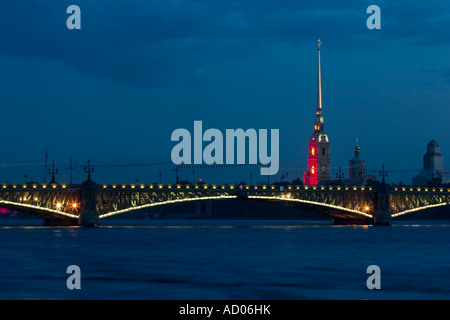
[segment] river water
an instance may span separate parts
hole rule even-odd
[[[43,227],[40,220],[0,219],[0,299],[223,299],[227,300],[244,299],[284,300],[301,299],[450,299],[450,221],[401,221],[390,227],[360,226],[331,226],[328,221],[270,220],[102,220],[101,228],[55,227]],[[369,290],[366,285],[369,265],[379,265],[381,289]],[[80,289],[68,290],[66,283],[69,276],[66,268],[76,264],[80,269]]]

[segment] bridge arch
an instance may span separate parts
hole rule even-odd
[[[279,201],[292,202],[296,202],[314,206],[320,208],[332,209],[338,211],[342,211],[343,213],[347,213],[353,215],[359,216],[362,218],[373,218],[373,216],[367,213],[351,209],[330,204],[313,201],[305,200],[301,199],[291,198],[272,196],[248,196],[249,199],[275,200]]]
[[[393,218],[405,215],[411,213],[428,209],[437,207],[446,206],[450,205],[450,203],[444,202],[445,203],[441,203],[435,204],[427,205],[411,209],[406,210],[396,213],[392,214],[392,218]]]
[[[174,199],[146,204],[138,206],[134,206],[127,208],[119,210],[112,211],[104,214],[99,215],[99,219],[107,218],[113,216],[120,214],[151,207],[171,204],[183,202],[196,201],[207,200],[230,199],[235,199],[238,197],[235,195],[221,195],[219,196],[208,196],[193,198]]]
[[[276,196],[252,196],[248,195],[246,198],[253,200],[264,200],[286,202],[296,202],[323,209],[328,212],[331,210],[337,214],[329,214],[330,217],[337,216],[344,217],[352,217],[364,219],[372,219],[374,216],[368,213],[355,210],[330,204],[300,199],[280,197]],[[156,206],[160,206],[177,203],[196,201],[209,200],[232,199],[242,198],[237,195],[218,195],[216,196],[205,196],[193,198],[189,198],[173,199],[151,203],[141,205],[137,206],[133,205],[127,208],[112,211],[99,215],[99,219],[103,219],[121,214]]]
[[[78,215],[76,215],[57,210],[25,203],[21,203],[3,200],[0,200],[0,207],[7,209],[14,210],[41,217],[46,218],[67,218],[78,219]]]

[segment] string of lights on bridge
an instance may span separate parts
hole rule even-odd
[[[174,166],[173,162],[167,161],[161,162],[136,163],[114,164],[96,164],[92,165],[97,169],[110,169],[133,168],[138,168],[164,166]],[[265,164],[260,163],[256,164],[229,164],[201,165],[197,164],[187,165],[177,165],[177,169],[221,169],[234,168],[257,167],[264,166]],[[20,167],[39,167],[50,166],[53,162],[56,165],[67,165],[71,162],[68,160],[57,160],[59,161],[44,162],[46,161],[38,162],[29,162],[7,163],[0,164],[0,169]],[[386,172],[390,174],[411,174],[421,172],[423,168],[415,168],[413,169],[386,169]],[[303,172],[308,169],[305,167],[280,167],[278,172]],[[353,166],[346,165],[344,166],[337,166],[329,168],[332,170],[347,170],[351,168],[357,168],[357,165]],[[366,167],[365,172],[369,174],[378,174],[380,169],[367,169]],[[71,169],[85,168],[87,164],[73,164]],[[450,171],[440,171],[439,174],[443,176],[450,175]]]
[[[60,161],[44,162],[30,162],[12,163],[8,163],[0,164],[0,168],[5,168],[24,167],[42,167],[47,165],[48,166],[54,163],[58,165],[66,164],[70,164],[68,160],[58,160]]]
[[[266,164],[258,163],[256,164],[231,164],[201,165],[197,164],[189,165],[177,165],[176,167],[179,169],[220,169],[250,167],[255,167],[266,166]],[[165,166],[174,166],[173,162],[156,162],[154,163],[145,163],[123,164],[104,164],[94,165],[95,168],[107,169],[112,168],[123,168],[142,167]],[[418,168],[414,169],[399,169],[385,170],[390,174],[402,174],[417,173],[423,170],[422,168]],[[289,171],[298,171],[303,172],[308,169],[305,167],[280,167],[278,172]],[[332,170],[347,170],[351,168],[356,168],[360,166],[356,165],[347,165],[345,166],[337,166],[329,168]],[[378,174],[380,170],[378,169],[365,169],[366,173]],[[87,166],[83,164],[78,164],[73,166],[76,168],[83,168]],[[442,171],[438,174],[445,175],[450,175],[450,172]]]

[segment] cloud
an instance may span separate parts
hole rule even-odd
[[[445,70],[447,71],[442,71],[440,74],[440,76],[444,78],[448,84],[449,82],[450,84],[450,70]]]
[[[221,61],[241,57],[249,57],[267,49],[272,43],[285,43],[295,46],[314,41],[319,37],[326,38],[329,44],[341,49],[358,48],[371,45],[370,40],[364,40],[367,33],[365,26],[366,15],[365,10],[370,3],[357,0],[343,2],[331,0],[312,1],[284,0],[273,1],[267,0],[197,0],[111,1],[78,1],[82,17],[82,30],[68,30],[65,25],[68,16],[65,11],[70,2],[58,0],[34,1],[19,0],[0,3],[0,37],[1,41],[0,54],[23,57],[37,56],[47,59],[61,61],[80,71],[99,75],[139,87],[200,86],[208,84],[213,76],[205,72],[197,72]],[[435,1],[422,5],[415,2],[405,5],[403,1],[390,1],[382,5],[383,24],[383,35],[388,38],[405,37],[434,42],[437,37],[448,39],[448,21],[442,11],[436,9],[448,8],[444,1]],[[433,33],[436,21],[441,21],[447,30]],[[416,28],[410,18],[417,16],[421,27]]]
[[[406,3],[400,0],[386,1],[382,6],[382,20],[383,26],[387,31],[385,36],[398,39],[406,39],[417,44],[441,44],[448,43],[450,39],[450,2],[443,0],[435,0],[423,2],[421,1],[410,1]]]

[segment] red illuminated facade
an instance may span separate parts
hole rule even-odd
[[[322,103],[321,80],[320,48],[321,42],[319,39],[318,46],[318,74],[317,107],[314,125],[314,131],[308,144],[308,170],[303,173],[304,185],[317,185],[324,181],[330,180],[330,143],[327,136],[324,132],[324,122],[322,114]]]
[[[305,171],[304,177],[304,185],[317,185],[318,183],[318,160],[317,151],[318,146],[317,142],[314,142],[314,135],[311,139],[311,142],[308,142],[309,149],[308,160],[308,171]]]

